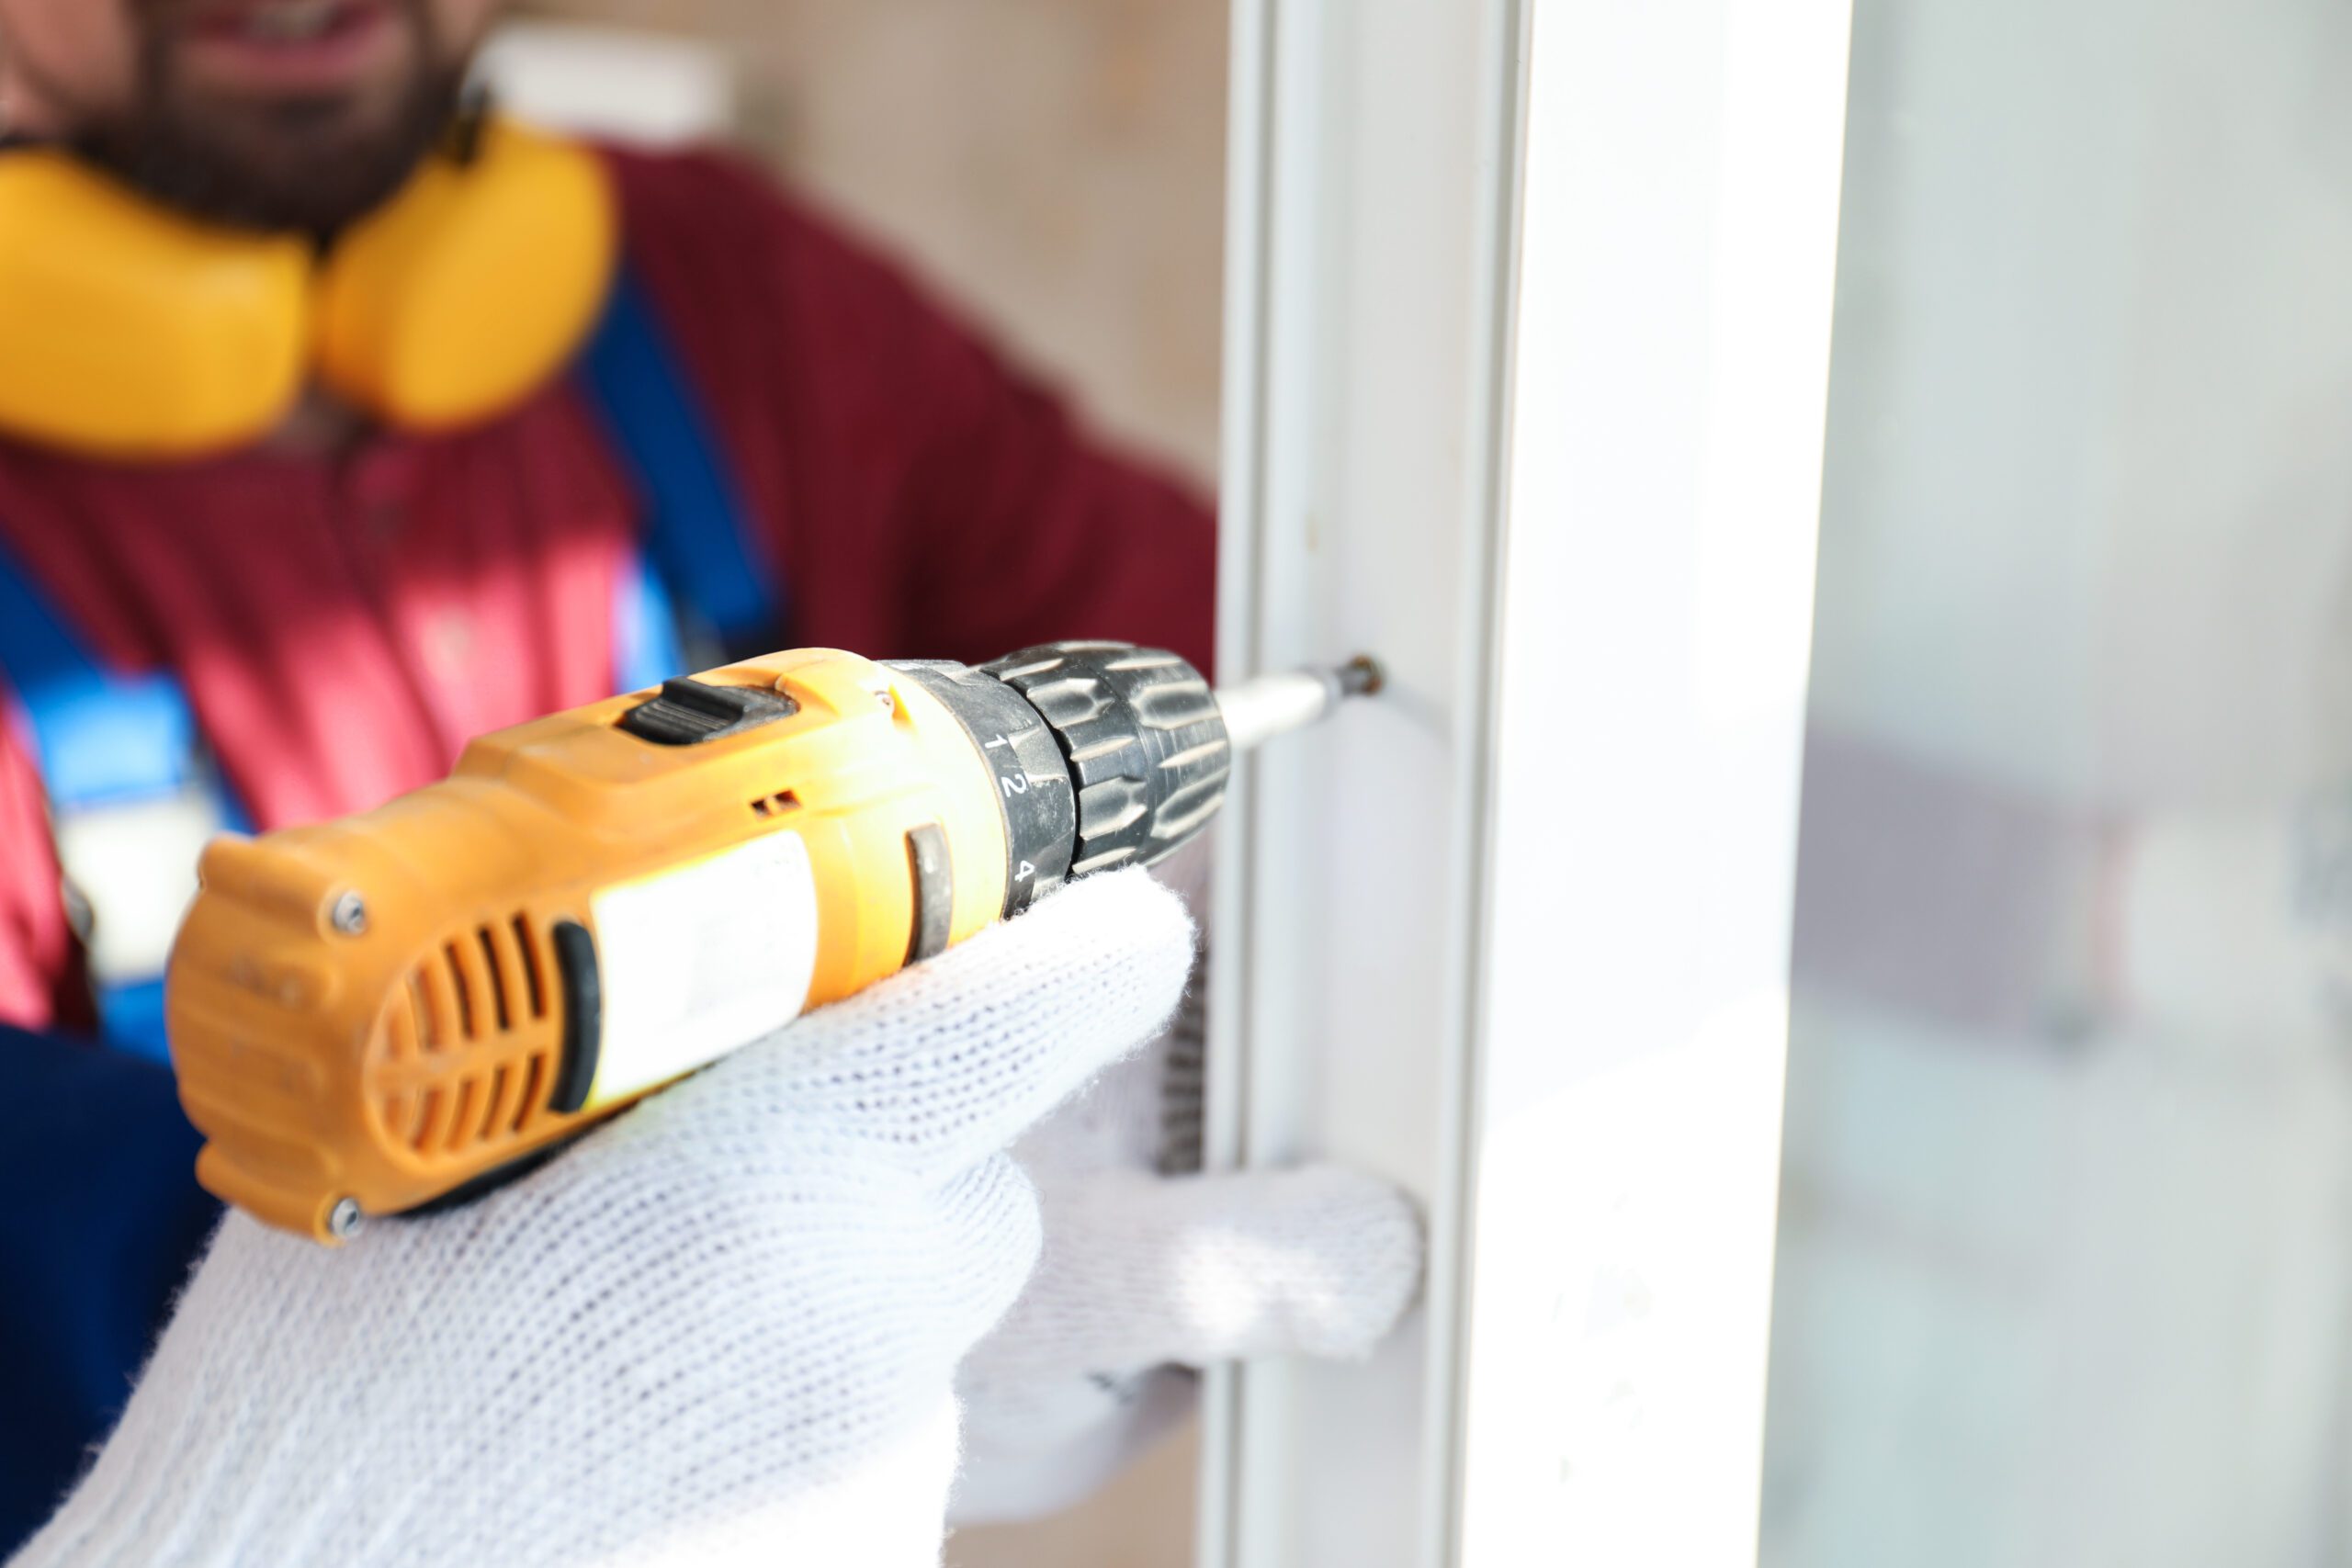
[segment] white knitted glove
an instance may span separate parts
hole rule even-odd
[[[1194,1367],[1271,1354],[1360,1359],[1387,1333],[1415,1296],[1423,1251],[1417,1215],[1406,1196],[1373,1176],[1334,1166],[1228,1175],[1199,1175],[1202,1074],[1198,979],[1169,1030],[1023,1138],[1014,1153],[1038,1187],[1045,1218],[1045,1256],[1018,1304],[966,1363],[957,1382],[964,1403],[965,1459],[950,1510],[958,1525],[1031,1517],[1066,1506],[1092,1491],[1181,1420],[1193,1405]],[[1185,854],[1160,868],[1197,910],[1204,899],[1205,862]]]
[[[1180,902],[1139,873],[1092,878],[898,978],[809,1016],[645,1102],[530,1177],[452,1213],[376,1224],[339,1252],[230,1216],[200,1267],[111,1441],[16,1568],[72,1564],[553,1564],[735,1562],[879,1565],[936,1563],[956,1450],[953,1368],[1017,1296],[1040,1246],[1034,1192],[1001,1149],[1113,1057],[1152,1034],[1178,998],[1191,938]]]

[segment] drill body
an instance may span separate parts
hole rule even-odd
[[[1231,750],[1215,694],[1176,656],[1117,643],[1046,644],[977,668],[933,660],[886,664],[824,649],[775,654],[534,721],[475,740],[448,777],[363,815],[209,846],[167,974],[167,1023],[185,1109],[208,1140],[198,1165],[203,1185],[269,1223],[326,1241],[346,1236],[365,1215],[407,1212],[494,1181],[656,1088],[1014,913],[1076,874],[1159,859],[1207,821],[1223,797]]]

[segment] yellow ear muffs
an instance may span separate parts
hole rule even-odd
[[[236,444],[271,427],[294,402],[307,372],[309,247],[302,240],[238,233],[183,220],[56,151],[32,148],[0,155],[0,426],[45,443],[110,457],[185,456]]]
[[[317,284],[315,367],[324,385],[345,400],[404,428],[437,429],[474,423],[517,402],[567,360],[589,331],[607,294],[617,247],[616,209],[604,164],[582,148],[492,118],[481,127],[479,146],[466,164],[436,157],[421,167],[396,198],[341,236]]]
[[[262,437],[288,412],[312,373],[334,393],[390,424],[430,431],[478,422],[505,411],[565,366],[595,321],[617,259],[617,216],[605,165],[589,151],[491,118],[468,157],[434,156],[388,204],[344,234],[321,265],[308,240],[212,227],[180,217],[61,152],[36,147],[0,153],[0,428],[41,443],[109,459],[175,458],[220,451]]]

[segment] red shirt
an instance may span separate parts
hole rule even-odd
[[[191,463],[116,468],[0,439],[0,537],[100,656],[125,668],[176,670],[222,769],[263,828],[351,812],[443,775],[470,736],[609,694],[616,579],[636,539],[631,488],[570,378],[490,425],[436,437],[384,432],[335,459],[247,452]],[[1114,637],[1170,648],[1205,666],[1211,639],[1215,530],[1201,500],[1082,441],[1057,403],[918,294],[903,276],[739,164],[713,156],[615,155],[628,257],[701,399],[775,567],[792,645],[977,660],[1055,637]],[[0,730],[0,1021],[35,1027],[88,1020],[27,732],[15,705]]]

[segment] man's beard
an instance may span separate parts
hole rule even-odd
[[[72,138],[75,152],[158,200],[199,220],[246,228],[331,237],[388,199],[444,136],[458,110],[465,75],[464,63],[442,60],[425,0],[403,0],[403,19],[413,31],[415,64],[388,107],[373,109],[339,96],[226,104],[204,102],[183,89],[173,72],[173,25],[168,3],[141,7],[141,88],[130,109],[85,125]]]

